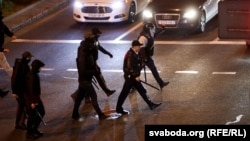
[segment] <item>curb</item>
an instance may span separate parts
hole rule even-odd
[[[32,23],[43,17],[56,11],[68,5],[70,0],[68,0],[58,3],[54,6],[46,9],[47,8],[42,9],[44,10],[42,11],[36,15],[33,16],[28,18],[29,19],[26,19],[22,22],[15,25],[9,27],[12,32],[15,32]],[[38,1],[40,2],[35,3],[32,5],[20,11],[19,11],[16,13],[5,18],[4,21],[11,20],[11,18],[15,18],[17,16],[21,15],[20,13],[24,12],[31,9],[32,8],[42,3],[42,1]],[[9,24],[7,23],[6,23],[7,25]]]

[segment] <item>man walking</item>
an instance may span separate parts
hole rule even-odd
[[[122,106],[130,91],[133,86],[139,93],[143,99],[147,104],[151,110],[152,110],[159,106],[162,103],[154,103],[148,98],[146,89],[145,89],[141,83],[140,78],[140,74],[142,67],[141,61],[138,55],[140,48],[141,44],[142,45],[139,41],[135,40],[132,43],[132,47],[128,50],[125,56],[124,61],[123,68],[125,81],[121,92],[118,98],[116,109],[116,112],[122,114],[128,114],[128,112],[124,110]]]
[[[15,129],[26,129],[26,123],[25,125],[26,116],[24,95],[25,95],[25,87],[26,87],[25,83],[27,74],[30,72],[30,68],[29,63],[31,60],[31,59],[33,56],[30,52],[27,51],[23,52],[21,60],[20,58],[16,58],[15,63],[13,69],[13,73],[11,79],[11,84],[13,95],[12,93],[13,97],[17,100],[18,105],[16,115]]]
[[[146,23],[143,27],[142,31],[139,36],[138,39],[139,41],[142,45],[142,47],[140,51],[140,56],[145,64],[151,71],[154,77],[159,85],[161,89],[170,83],[168,81],[164,82],[160,76],[155,65],[153,58],[152,59],[154,52],[154,44],[155,28],[154,24],[150,23]]]

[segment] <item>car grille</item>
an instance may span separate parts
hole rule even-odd
[[[88,6],[84,7],[80,10],[84,13],[104,13],[102,14],[107,13],[111,13],[112,12],[112,8],[108,7],[100,6]]]
[[[178,24],[180,18],[180,14],[169,14],[163,13],[165,14],[156,14],[155,16],[156,26],[159,27],[171,28],[175,28]]]

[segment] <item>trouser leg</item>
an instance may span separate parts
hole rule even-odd
[[[4,70],[8,73],[9,77],[13,76],[12,75],[13,70],[12,67],[10,67],[9,63],[8,63],[6,58],[3,52],[0,52],[0,64]]]
[[[43,118],[45,114],[45,110],[43,104],[42,103],[36,106],[36,113],[34,121],[33,131],[38,131],[38,128],[41,122],[42,122],[42,118]],[[38,115],[39,113],[40,115],[41,116]]]
[[[146,93],[147,93],[146,89],[145,89],[141,83],[142,82],[139,82],[135,81],[134,84],[134,86],[137,90],[143,99],[148,105],[149,107],[153,104],[152,103],[150,99],[147,95]]]
[[[85,93],[82,87],[80,85],[78,88],[78,93],[77,93],[75,101],[72,115],[73,117],[78,116],[79,116],[79,112],[78,111],[81,103],[85,95]]]
[[[25,124],[26,116],[25,104],[23,100],[21,98],[17,98],[18,105],[17,108],[16,119],[16,123],[15,121],[16,126],[19,125],[21,126]]]
[[[97,99],[97,95],[95,90],[92,84],[91,85],[91,81],[89,82],[90,81],[85,81],[84,83],[83,81],[83,86],[86,93],[91,98],[91,102],[94,108],[98,115],[103,115],[103,114],[99,106]]]
[[[154,63],[154,60],[151,58],[149,58],[148,63],[147,61],[146,65],[151,71],[155,79],[160,86],[163,84],[163,81],[160,76]]]
[[[125,80],[122,90],[118,98],[117,104],[116,106],[116,110],[119,111],[123,111],[123,110],[122,106],[129,93],[131,89],[133,84],[131,80],[127,79],[128,80]]]

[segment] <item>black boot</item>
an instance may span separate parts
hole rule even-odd
[[[161,103],[151,103],[149,106],[151,110],[153,110],[157,107],[161,105]]]

